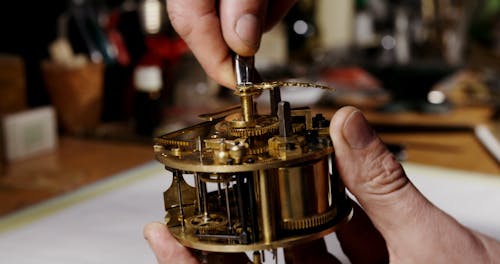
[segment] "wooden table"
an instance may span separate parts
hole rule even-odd
[[[429,114],[413,112],[397,113],[385,113],[364,111],[366,118],[377,131],[382,140],[387,143],[401,145],[406,149],[407,161],[430,165],[441,166],[454,169],[465,170],[497,175],[500,177],[500,165],[477,139],[474,134],[474,127],[479,124],[487,122],[491,119],[493,112],[492,108],[480,106],[458,108],[446,113],[438,114]],[[335,109],[323,108],[315,108],[313,112],[322,112],[326,118],[331,118],[335,112]]]
[[[397,133],[381,133],[380,136],[386,143],[402,144],[406,149],[407,160],[412,162],[461,170],[471,171],[496,175],[500,176],[500,166],[474,136],[472,132],[419,132]]]
[[[103,141],[68,137],[62,137],[56,150],[30,158],[14,162],[7,165],[5,175],[0,176],[0,216],[76,189],[80,187],[149,161],[153,160],[153,151],[151,146],[146,144]]]

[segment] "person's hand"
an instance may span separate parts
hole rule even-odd
[[[295,0],[222,0],[218,1],[212,0],[167,0],[167,10],[171,24],[179,35],[184,39],[208,75],[218,83],[226,87],[234,87],[236,83],[232,63],[231,51],[243,56],[252,56],[257,52],[263,32],[267,31],[282,18],[295,2]],[[215,6],[217,1],[220,6]]]
[[[349,190],[357,199],[375,226],[385,239],[391,262],[418,263],[490,263],[494,260],[500,259],[500,243],[484,235],[471,231],[428,201],[407,178],[403,169],[393,155],[370,127],[360,111],[352,107],[345,107],[334,115],[330,128],[330,132],[333,142],[337,163],[337,168],[344,183]]]
[[[336,233],[344,252],[353,263],[385,263],[389,261],[395,263],[491,263],[500,259],[500,243],[484,235],[471,231],[429,202],[415,187],[406,176],[402,167],[370,127],[360,111],[352,107],[344,107],[335,114],[331,123],[330,132],[335,150],[337,168],[344,183],[357,200],[369,218],[364,215],[363,210],[356,206],[353,219]],[[188,250],[180,245],[168,232],[167,228],[160,224],[150,224],[144,229],[144,234],[160,263],[197,263]],[[336,262],[326,253],[326,246],[301,245],[288,249],[287,260],[301,262],[315,258],[330,259],[332,264]],[[311,254],[311,250],[322,250],[324,254]]]

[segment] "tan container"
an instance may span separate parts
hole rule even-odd
[[[104,64],[84,63],[86,64],[71,67],[65,66],[48,61],[42,61],[42,71],[47,89],[52,102],[57,112],[59,124],[64,132],[75,135],[91,134],[100,122],[103,93],[103,84]]]

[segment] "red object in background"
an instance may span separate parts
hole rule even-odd
[[[115,29],[107,32],[107,36],[115,51],[116,60],[120,65],[124,66],[128,66],[130,63],[130,56],[123,39],[120,33]]]
[[[188,50],[186,43],[181,38],[177,37],[170,38],[164,34],[160,34],[156,35],[149,35],[145,36],[145,43],[147,48],[146,52],[138,64],[149,65],[161,65],[166,62],[174,66],[179,60]],[[108,22],[105,28],[107,36],[115,52],[116,60],[121,66],[127,66],[131,63],[130,55],[120,32],[117,28],[119,23],[120,16],[120,12],[111,12],[108,18]]]
[[[136,132],[141,135],[148,136],[154,135],[155,130],[160,123],[163,117],[162,112],[163,104],[172,92],[172,84],[171,80],[174,79],[177,64],[181,61],[181,57],[188,51],[188,47],[182,39],[178,37],[169,37],[163,33],[156,35],[149,35],[145,36],[145,41],[147,49],[145,53],[141,58],[135,68],[136,74],[139,69],[145,69],[150,72],[157,68],[160,76],[155,74],[156,77],[163,79],[157,82],[161,83],[161,87],[155,87],[155,90],[144,90],[143,87],[136,87],[135,94],[134,108],[136,124]],[[146,78],[142,78],[142,81],[150,85],[155,77],[147,73]]]
[[[347,67],[330,68],[323,71],[320,77],[322,82],[326,83],[326,85],[335,88],[336,92],[332,93],[332,100],[339,105],[351,105],[363,109],[375,109],[384,105],[391,100],[391,96],[389,92],[384,89],[379,80],[363,69],[355,66]]]
[[[322,72],[321,77],[324,82],[333,84],[337,87],[341,89],[358,90],[365,90],[380,89],[381,87],[380,82],[369,73],[361,68],[357,67],[345,67],[343,68],[331,68],[326,70]]]
[[[184,54],[189,50],[186,44],[180,37],[170,38],[165,35],[153,35],[151,36],[146,36],[145,42],[148,50],[143,60],[153,60],[168,61],[169,63],[174,65],[178,63],[183,54]],[[144,61],[146,63],[148,62]]]

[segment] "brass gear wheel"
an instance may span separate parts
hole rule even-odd
[[[187,228],[192,230],[199,231],[200,233],[220,231],[224,230],[227,226],[228,221],[224,215],[216,213],[212,213],[207,216],[203,215],[196,215],[186,219],[185,222]]]
[[[273,125],[265,126],[252,127],[244,128],[231,128],[229,132],[230,136],[241,137],[251,137],[263,135],[269,133],[275,133],[278,129],[278,124],[271,124]]]
[[[269,149],[267,145],[262,145],[264,146],[254,147],[247,150],[247,151],[249,155],[259,155],[268,152],[268,148]]]
[[[277,120],[271,117],[267,117],[257,125],[253,127],[235,127],[233,126],[228,129],[229,135],[236,137],[251,137],[260,136],[269,133],[273,134],[277,132],[279,128],[279,124]],[[292,124],[293,133],[299,132],[305,129],[304,124]]]
[[[156,138],[155,141],[156,145],[157,144],[168,146],[187,147],[192,146],[193,144],[193,142],[189,141],[174,139],[168,139],[160,138]]]
[[[234,121],[227,121],[227,120],[219,122],[216,126],[218,132],[226,133],[233,137],[244,137],[242,138],[253,137],[263,135],[269,133],[274,133],[278,130],[279,126],[278,121],[276,117],[268,116],[261,116],[254,120],[251,125],[244,126],[241,121],[236,120]]]
[[[322,214],[315,215],[313,216],[300,219],[286,219],[282,221],[281,225],[283,229],[290,230],[299,230],[311,228],[322,225],[332,220],[333,220],[336,215],[336,210],[334,209],[326,212]]]

